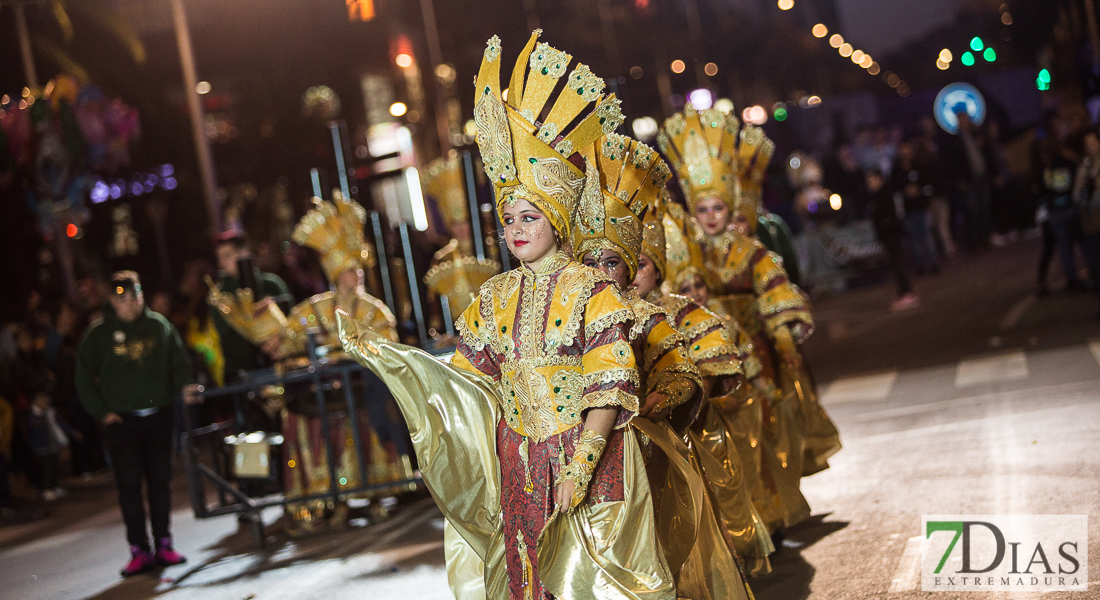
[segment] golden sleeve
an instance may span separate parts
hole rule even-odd
[[[766,328],[772,337],[779,328],[799,323],[806,325],[811,331],[814,326],[810,302],[803,291],[790,281],[779,256],[773,252],[768,251],[761,245],[753,259],[753,271],[754,287],[757,297],[757,309]]]
[[[642,414],[654,410],[661,411],[679,406],[685,403],[702,390],[702,380],[699,370],[690,357],[683,338],[671,325],[663,312],[658,311],[650,319],[645,328],[644,345],[644,356],[641,367],[646,374],[645,397],[656,392],[664,394],[666,398],[660,405],[652,406],[646,405],[642,407]]]
[[[622,408],[619,419],[621,425],[638,413],[639,405],[637,396],[639,381],[636,360],[628,336],[629,329],[633,326],[633,312],[613,284],[606,280],[595,283],[595,288],[585,308],[585,323],[582,344],[582,371],[585,385],[581,403],[582,409],[610,406],[618,406]]]
[[[455,324],[459,340],[451,365],[456,368],[491,378],[497,382],[501,376],[498,359],[495,355],[490,344],[490,333],[494,328],[490,302],[484,302],[480,294],[463,313]]]

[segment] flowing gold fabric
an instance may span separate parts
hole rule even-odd
[[[804,424],[804,460],[802,468],[802,476],[808,476],[829,468],[828,459],[842,448],[837,428],[822,406],[808,369],[804,368],[799,370],[794,382],[794,388],[801,406]]]
[[[696,600],[749,600],[752,596],[736,562],[734,555],[718,527],[720,522],[715,515],[712,497],[700,474],[702,469],[692,449],[679,438],[666,420],[656,422],[640,417],[631,422],[633,427],[643,433],[660,455],[651,457],[651,482],[657,465],[664,466],[655,477],[663,482],[653,489],[658,535],[667,561],[676,581],[678,597]]]
[[[768,555],[775,551],[766,523],[757,510],[754,502],[758,497],[771,504],[773,496],[760,486],[759,468],[759,443],[750,431],[739,430],[713,405],[708,405],[700,416],[696,426],[689,434],[699,462],[712,490],[715,508],[749,574],[756,576],[765,575],[771,571]],[[743,461],[742,452],[748,455],[750,462]],[[743,420],[751,420],[751,414],[747,414]],[[743,407],[745,411],[751,413],[751,407]],[[754,487],[759,488],[754,499]],[[775,515],[782,514],[776,509]]]
[[[484,574],[486,598],[507,598],[506,575],[500,513],[500,470],[495,443],[496,424],[500,420],[502,400],[495,384],[485,378],[453,368],[418,349],[389,341],[362,326],[343,313],[338,313],[340,336],[346,352],[378,375],[389,387],[407,421],[425,484],[454,530],[486,567]],[[623,469],[625,500],[580,507],[568,515],[556,514],[546,525],[537,543],[540,580],[555,597],[564,599],[637,600],[672,600],[675,596],[673,580],[657,543],[650,494],[637,441],[626,435]],[[466,584],[475,575],[451,571],[449,579],[460,584],[455,597],[476,597],[476,584]],[[452,547],[448,555],[467,562],[473,557]],[[447,544],[460,544],[452,535]],[[456,561],[454,569],[464,568]]]

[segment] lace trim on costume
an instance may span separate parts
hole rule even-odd
[[[537,369],[544,367],[558,366],[573,367],[578,367],[582,366],[583,357],[578,355],[546,355],[527,358],[515,359],[508,357],[502,362],[500,367],[503,372],[514,371],[518,370],[522,367],[527,367]]]
[[[679,334],[673,331],[674,335],[667,336],[646,350],[643,367],[647,371],[657,362],[659,358],[678,346],[682,347],[683,339]]]
[[[697,361],[696,364],[702,377],[710,377],[731,376],[744,375],[748,378],[752,378],[744,370],[742,362],[732,362],[720,360],[715,360],[708,362],[701,362]],[[760,373],[758,371],[753,376]]]
[[[585,338],[591,338],[615,325],[627,322],[635,317],[635,313],[629,308],[624,308],[605,315],[604,315],[593,321],[586,323],[585,328]],[[632,334],[627,338],[633,340],[636,336]]]
[[[714,330],[723,326],[722,322],[718,317],[711,315],[706,315],[701,322],[695,323],[681,332],[686,339],[694,341],[700,338]]]
[[[742,363],[740,350],[735,344],[723,344],[702,349],[692,353],[692,358],[697,364],[703,361],[728,358],[732,363],[737,364]]]
[[[615,389],[605,390],[585,394],[582,399],[583,409],[607,407],[610,406],[618,406],[628,411],[635,412],[639,411],[639,402],[637,397],[620,389],[616,388]]]

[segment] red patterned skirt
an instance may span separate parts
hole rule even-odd
[[[543,586],[538,575],[537,540],[554,509],[554,482],[571,456],[583,430],[583,424],[539,442],[528,439],[511,429],[502,418],[497,424],[497,449],[502,471],[502,510],[509,594],[513,600],[539,599],[544,600],[554,598]],[[593,505],[604,502],[624,500],[623,467],[623,428],[613,430],[590,484],[586,504]]]

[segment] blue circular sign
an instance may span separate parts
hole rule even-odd
[[[981,93],[972,85],[960,82],[948,85],[940,91],[935,100],[933,110],[935,119],[941,128],[953,135],[957,135],[959,131],[959,123],[958,114],[965,112],[975,125],[981,125],[984,121],[986,114],[986,103]]]

